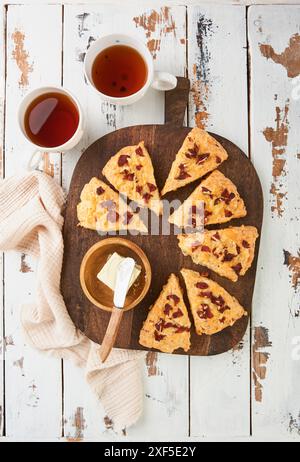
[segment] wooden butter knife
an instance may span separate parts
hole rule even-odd
[[[100,357],[102,362],[104,363],[108,357],[115,343],[116,338],[119,330],[121,321],[123,316],[124,310],[123,310],[130,282],[135,265],[135,260],[129,257],[124,259],[120,264],[117,271],[115,287],[114,292],[114,304],[111,315],[109,323],[100,349]]]

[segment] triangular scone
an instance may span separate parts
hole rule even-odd
[[[113,190],[106,184],[102,181],[94,177],[84,187],[81,193],[80,200],[81,200],[77,206],[77,216],[79,221],[79,225],[86,228],[103,232],[117,231],[122,230],[134,230],[142,232],[147,232],[147,228],[136,213],[132,211],[118,193]]]
[[[177,277],[173,274],[171,274],[166,285],[163,288],[158,298],[154,304],[150,309],[148,316],[141,330],[140,334],[139,343],[145,347],[158,349],[163,352],[170,353],[179,348],[183,348],[187,352],[190,348],[190,331],[191,323],[189,319],[188,312],[183,299],[183,294]]]
[[[150,156],[142,140],[138,145],[124,147],[107,162],[102,172],[111,184],[120,192],[125,195],[131,200],[144,207],[148,207],[159,215],[162,211],[159,193],[154,175],[154,170]]]
[[[189,255],[196,264],[202,265],[235,282],[238,280],[238,276],[243,276],[251,266],[254,256],[255,246],[255,242],[258,236],[257,228],[251,226],[243,226],[239,227],[230,227],[225,229],[213,230],[206,230],[202,233],[184,234],[178,236],[179,245],[184,255]]]
[[[228,293],[225,289],[215,282],[207,278],[202,276],[197,272],[182,268],[181,273],[185,282],[196,331],[198,335],[206,334],[207,335],[212,335],[234,324],[239,319],[248,314],[235,298]]]
[[[181,227],[196,227],[198,217],[200,222],[206,225],[224,223],[232,219],[244,217],[247,213],[246,208],[234,184],[219,171],[215,170],[206,179],[201,182],[193,192],[175,212],[169,217],[169,222]]]
[[[196,127],[191,130],[185,139],[182,146],[176,155],[176,157],[172,164],[170,172],[162,191],[160,195],[164,195],[170,191],[176,190],[202,177],[219,166],[223,161],[227,159],[228,155],[226,151],[219,142],[205,131]]]

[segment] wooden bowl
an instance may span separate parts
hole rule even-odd
[[[110,255],[115,252],[124,257],[132,257],[141,268],[141,272],[134,284],[132,285],[127,294],[124,307],[124,310],[127,311],[135,307],[141,302],[148,292],[151,282],[152,274],[151,267],[148,258],[140,247],[131,241],[118,237],[114,237],[101,240],[90,248],[85,255],[82,261],[80,269],[80,281],[82,289],[87,298],[96,306],[107,311],[112,311],[113,305],[113,291],[103,283],[97,279],[97,275],[106,262]]]

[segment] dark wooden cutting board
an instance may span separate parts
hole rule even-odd
[[[79,272],[82,259],[88,249],[94,244],[105,237],[99,235],[94,231],[78,227],[76,209],[82,188],[94,175],[106,181],[101,174],[102,169],[111,156],[125,146],[137,144],[143,139],[151,155],[158,187],[162,188],[175,155],[190,129],[182,126],[189,88],[188,79],[179,78],[177,89],[166,93],[166,125],[146,125],[130,127],[118,130],[99,139],[84,152],[76,166],[72,179],[65,212],[64,237],[64,258],[61,287],[68,311],[75,325],[91,339],[98,343],[102,342],[109,320],[110,314],[92,305],[85,296],[80,286]],[[125,313],[115,347],[134,349],[147,349],[138,344],[139,333],[150,306],[157,298],[170,273],[173,272],[179,276],[183,288],[184,284],[179,270],[184,267],[196,270],[207,270],[194,264],[189,257],[184,257],[179,249],[176,235],[135,236],[127,235],[127,239],[132,240],[142,248],[148,257],[152,268],[153,276],[151,287],[144,301],[136,308]],[[221,165],[220,170],[235,183],[246,205],[248,213],[245,218],[234,220],[222,226],[211,226],[208,228],[219,228],[228,226],[255,225],[260,233],[262,224],[263,206],[262,188],[255,169],[244,153],[230,141],[216,134],[212,134],[228,152],[230,158]],[[216,355],[229,350],[242,340],[250,317],[244,317],[234,325],[213,336],[198,336],[192,328],[190,355]],[[255,258],[250,270],[235,283],[210,272],[211,278],[222,285],[230,293],[235,296],[250,314],[256,272],[259,243],[259,238],[256,244]],[[169,200],[178,199],[182,201],[188,197],[199,181],[166,196]],[[187,354],[178,349],[177,354]]]

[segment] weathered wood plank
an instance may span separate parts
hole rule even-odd
[[[0,54],[1,52],[0,67],[0,179],[3,175],[3,150],[4,109],[5,85],[5,34],[6,12],[6,8],[1,5],[0,12],[0,33],[1,47]],[[4,316],[3,289],[4,280],[3,279],[3,254],[0,252],[0,272],[1,276],[0,281],[0,438],[4,433],[4,348],[5,350],[4,341],[4,334],[3,330]]]
[[[300,162],[299,129],[300,107],[299,103],[300,89],[300,66],[298,57],[300,52],[300,6],[282,6],[262,7],[258,6],[249,8],[249,27],[251,62],[251,156],[262,181],[265,199],[264,231],[262,237],[260,260],[253,319],[253,357],[253,435],[272,435],[277,434],[299,438],[300,434],[300,390],[299,345],[300,265],[299,250],[300,246],[299,217],[300,206],[299,187]]]
[[[246,43],[246,12],[244,7],[230,6],[221,9],[219,5],[204,5],[188,8],[188,69],[192,87],[189,110],[190,124],[194,124],[227,137],[247,152],[248,136],[247,105],[247,66]],[[205,358],[191,358],[191,436],[247,436],[250,432],[249,366],[250,362],[249,329],[243,342],[236,350],[217,357]]]
[[[129,107],[116,107],[102,102],[84,82],[82,60],[87,47],[92,40],[102,35],[119,31],[132,33],[146,41],[155,58],[155,67],[184,76],[186,61],[186,47],[185,43],[186,31],[186,7],[164,8],[158,5],[154,10],[140,6],[128,7],[126,3],[126,8],[121,9],[112,5],[98,6],[65,6],[64,23],[64,84],[79,97],[86,113],[88,129],[80,146],[65,156],[63,164],[63,185],[67,189],[76,162],[83,150],[93,141],[107,132],[125,126],[144,123],[163,123],[164,95],[151,90],[141,102]],[[141,422],[134,428],[127,431],[130,437],[136,437],[147,434],[169,437],[174,435],[185,436],[188,432],[188,358],[170,357],[153,354],[147,356],[147,363],[144,368],[145,395],[145,414]],[[77,437],[82,435],[86,438],[99,436],[113,425],[107,419],[103,419],[103,413],[94,405],[89,404],[91,399],[82,378],[78,387],[78,373],[70,364],[66,364],[64,372],[65,384],[65,435],[69,437]],[[74,423],[76,415],[81,417],[77,420],[82,430],[78,429]],[[73,384],[77,383],[76,389]]]
[[[267,4],[298,4],[300,0],[220,0],[213,2],[222,5],[244,5]],[[72,4],[91,5],[95,4],[99,5],[105,5],[108,3],[115,5],[124,5],[124,0],[72,0]],[[179,0],[165,0],[163,5],[171,5],[176,6],[184,4],[191,6],[194,5],[199,5],[199,0],[186,0],[184,3]],[[40,4],[40,0],[22,0],[22,4]],[[151,0],[151,6],[155,7],[161,4],[161,0]],[[137,0],[127,0],[126,5],[135,5],[138,3]],[[149,2],[146,0],[139,0],[139,4],[149,6]],[[9,4],[19,4],[21,0],[9,0]],[[56,4],[58,0],[48,0],[48,4]],[[66,4],[71,2],[62,2]]]
[[[226,137],[235,143],[247,153],[248,147],[247,85],[246,48],[246,11],[244,7],[232,7],[220,8],[216,5],[203,5],[198,7],[188,9],[188,26],[189,48],[188,52],[189,72],[192,88],[190,98],[189,116],[190,122]]]
[[[61,436],[61,361],[45,357],[25,346],[20,331],[20,305],[25,302],[34,302],[35,274],[36,262],[24,255],[10,253],[5,255],[5,317],[6,361],[5,365],[6,401],[6,435],[12,437],[21,437],[29,433],[32,438],[43,437]],[[7,18],[7,75],[6,98],[5,151],[5,175],[9,176],[20,170],[32,149],[17,128],[16,111],[21,98],[29,89],[49,83],[61,84],[61,56],[62,12],[60,6],[9,6]],[[53,169],[61,162],[58,153]]]

